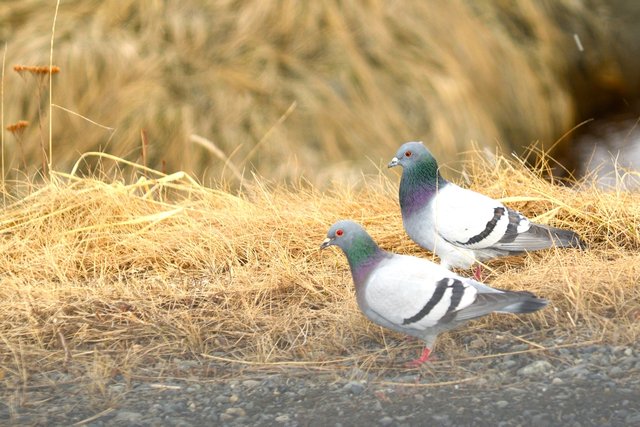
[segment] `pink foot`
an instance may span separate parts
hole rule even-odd
[[[481,265],[478,264],[474,272],[474,278],[478,281],[482,281],[482,270]]]
[[[419,358],[412,361],[408,362],[406,366],[409,367],[419,367],[429,359],[429,354],[430,356],[431,351],[430,349],[425,347],[422,352],[421,356]]]

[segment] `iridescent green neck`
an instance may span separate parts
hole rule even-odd
[[[364,233],[353,236],[349,246],[344,251],[349,263],[352,274],[356,287],[362,284],[376,265],[384,258],[386,253],[382,250],[379,247],[368,234]]]
[[[440,175],[436,160],[430,156],[426,156],[425,158],[405,168],[401,180],[399,191],[399,199],[403,215],[410,215],[420,209],[430,201],[437,191],[446,185],[447,181]]]

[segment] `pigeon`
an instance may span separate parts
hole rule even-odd
[[[439,333],[456,327],[467,321],[495,312],[508,313],[530,313],[545,307],[548,301],[525,291],[511,291],[496,289],[471,279],[460,276],[441,266],[426,259],[388,252],[380,248],[362,226],[350,220],[341,220],[332,225],[320,247],[322,249],[335,245],[342,249],[348,260],[355,288],[357,303],[364,315],[377,325],[420,339],[426,344],[420,357],[408,364],[416,367],[427,361]]]
[[[574,231],[556,228],[531,222],[523,214],[507,207],[498,201],[471,190],[462,188],[446,180],[439,172],[437,161],[422,142],[407,142],[400,147],[388,167],[403,166],[403,171],[399,189],[399,199],[404,227],[410,238],[420,246],[438,255],[444,267],[468,269],[476,262],[481,262],[500,256],[514,255],[554,247],[571,247],[584,249],[586,245]],[[480,279],[479,265],[475,277]]]

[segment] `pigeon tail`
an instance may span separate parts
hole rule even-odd
[[[521,313],[531,313],[543,308],[548,304],[548,300],[543,298],[539,298],[529,292],[525,291],[519,292],[511,292],[509,293],[520,295],[521,300],[502,309],[498,312]]]
[[[577,233],[571,230],[557,228],[549,226],[538,224],[532,224],[532,228],[534,227],[538,227],[547,232],[551,238],[555,246],[560,247],[571,247],[581,249],[587,249],[586,243],[581,239]]]
[[[583,249],[587,248],[586,243],[581,239],[577,233],[571,230],[557,228],[545,225],[535,223],[531,223],[530,227],[527,231],[519,233],[508,233],[499,241],[494,246],[477,250],[476,254],[480,261],[503,255],[513,255],[520,254],[527,251],[533,251],[556,247],[562,248],[569,247]]]
[[[455,322],[457,322],[469,320],[480,317],[493,312],[506,313],[530,313],[545,307],[548,303],[547,299],[539,298],[527,291],[496,291],[492,292],[481,292],[476,295],[476,301],[470,306],[455,313]]]

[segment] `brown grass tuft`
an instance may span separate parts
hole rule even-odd
[[[302,171],[317,185],[341,171],[327,167],[348,160],[358,162],[352,170],[375,169],[363,155],[388,159],[401,141],[419,139],[436,143],[435,154],[443,161],[459,160],[459,153],[474,140],[487,147],[500,146],[518,151],[536,140],[551,145],[572,126],[620,99],[633,100],[640,91],[634,48],[637,27],[632,19],[620,19],[620,2],[559,0],[552,2],[492,2],[472,3],[459,0],[434,4],[420,0],[401,2],[297,2],[287,1],[205,2],[193,0],[158,2],[86,0],[60,3],[55,30],[55,61],[66,72],[58,74],[54,96],[52,141],[65,141],[68,149],[54,153],[54,169],[67,170],[80,152],[103,151],[134,160],[140,148],[140,129],[148,130],[148,165],[158,170],[163,159],[170,171],[185,170],[198,177],[234,179],[238,176],[226,164],[273,179],[288,178],[295,181]],[[50,60],[53,35],[51,29],[52,9],[43,1],[4,0],[0,36],[7,40],[7,62],[14,64],[40,64]],[[38,98],[12,74],[7,77],[5,104],[12,107],[6,120],[15,122],[14,113],[34,123],[47,97]],[[31,167],[42,162],[38,128],[32,127],[25,134],[26,157]],[[192,134],[214,142],[223,157],[192,141]],[[8,146],[7,165],[17,165],[18,147]],[[585,51],[578,51],[573,35],[579,34]],[[118,142],[109,141],[113,130],[117,128]],[[617,34],[629,43],[618,44]]]
[[[172,357],[187,357],[255,363],[316,364],[355,361],[366,365],[393,362],[396,350],[387,344],[394,335],[373,325],[358,312],[346,260],[338,251],[319,252],[318,247],[331,223],[343,217],[360,221],[386,250],[431,257],[408,240],[402,228],[397,201],[397,180],[381,175],[363,178],[359,187],[337,184],[323,192],[301,181],[295,188],[268,185],[261,179],[245,184],[239,194],[232,194],[223,187],[209,188],[199,185],[183,173],[168,175],[145,169],[146,176],[129,183],[120,178],[80,178],[71,174],[52,173],[51,182],[8,204],[0,215],[0,370],[23,382],[34,372],[64,369],[101,376],[148,368]],[[491,162],[477,158],[468,170],[473,171],[471,186],[505,201],[541,222],[574,229],[591,245],[589,251],[553,250],[489,263],[487,282],[499,287],[529,290],[552,300],[549,308],[530,316],[492,316],[469,325],[457,333],[444,335],[438,350],[462,358],[466,353],[456,336],[473,334],[476,329],[500,330],[503,334],[520,325],[541,330],[537,344],[545,337],[592,337],[623,343],[640,338],[638,315],[640,308],[640,193],[604,192],[593,187],[566,187],[551,185],[520,163],[498,156]]]

